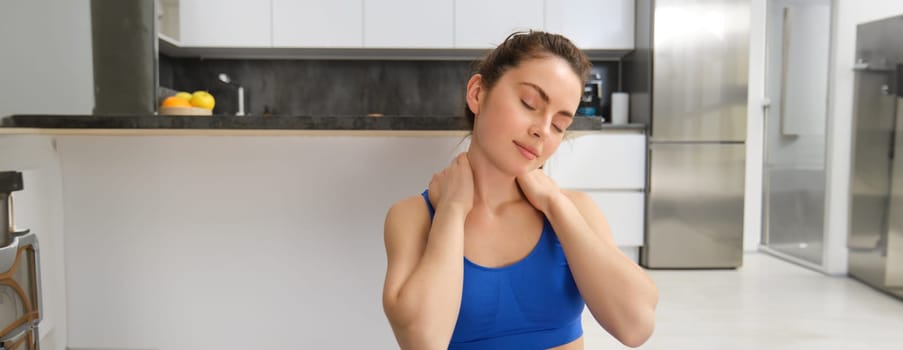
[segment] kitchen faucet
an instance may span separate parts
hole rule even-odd
[[[245,116],[244,107],[244,91],[243,87],[237,84],[232,82],[231,78],[225,73],[220,73],[218,76],[219,80],[231,86],[237,87],[238,110],[235,116]]]

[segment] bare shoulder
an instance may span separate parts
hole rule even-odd
[[[384,303],[391,302],[416,267],[425,249],[431,222],[429,212],[424,199],[420,196],[411,196],[392,205],[387,212],[384,229],[384,241],[387,259],[387,269],[383,295]]]
[[[410,243],[421,241],[425,241],[431,222],[428,208],[423,197],[419,195],[414,195],[403,199],[393,204],[386,215],[384,231],[385,242],[388,250],[392,246],[397,245],[398,241],[407,241]]]

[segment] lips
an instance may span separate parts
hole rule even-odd
[[[519,143],[515,140],[514,143],[522,154],[527,158],[531,160],[535,159],[539,157],[538,151],[536,149],[526,145]]]

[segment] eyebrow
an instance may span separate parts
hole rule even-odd
[[[533,88],[547,104],[550,102],[550,98],[542,88],[535,84],[528,82],[521,82],[518,84],[528,86]],[[556,113],[563,115],[567,117],[573,118],[573,113],[563,110],[561,110]]]

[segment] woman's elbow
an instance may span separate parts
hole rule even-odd
[[[443,349],[447,348],[450,340],[451,334],[444,329],[446,327],[439,327],[428,320],[419,320],[413,313],[406,313],[398,309],[398,306],[391,302],[384,304],[384,311],[398,343],[401,349]]]
[[[641,346],[650,338],[653,333],[655,324],[654,314],[654,310],[649,310],[635,323],[618,334],[613,334],[617,340],[626,346],[633,348]]]
[[[624,345],[632,348],[636,348],[644,344],[651,336],[652,332],[652,327],[647,330],[640,330],[629,332],[618,340]]]
[[[413,349],[438,350],[447,349],[451,337],[441,330],[431,329],[418,324],[414,324],[406,327],[393,327],[396,339],[401,349]]]

